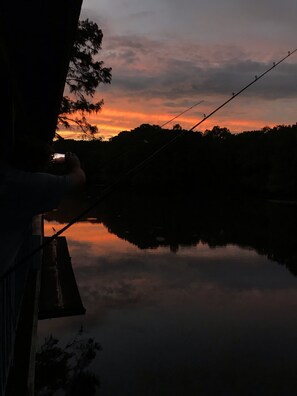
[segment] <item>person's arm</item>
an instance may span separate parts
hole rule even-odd
[[[73,153],[67,152],[65,155],[65,163],[67,167],[68,171],[68,176],[69,176],[74,190],[78,190],[78,189],[82,188],[85,183],[86,179],[84,171],[81,169],[80,162],[77,156]]]

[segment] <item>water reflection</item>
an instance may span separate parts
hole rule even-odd
[[[72,318],[40,322],[40,338],[52,332],[67,340],[83,321],[90,337],[99,341],[103,348],[91,368],[99,375],[102,383],[99,394],[106,395],[240,395],[292,395],[297,393],[297,319],[295,314],[297,306],[297,293],[296,280],[291,274],[294,270],[296,227],[296,208],[277,205],[216,202],[206,204],[191,197],[139,197],[117,196],[89,215],[90,221],[80,223],[68,230],[68,240],[74,268],[87,314],[85,318]],[[57,221],[67,221],[77,210],[75,203],[67,203],[67,212],[55,213],[56,221],[48,224],[47,229],[51,234],[51,227],[59,228]],[[291,272],[276,263],[285,264]]]
[[[111,233],[124,240],[128,241],[141,249],[148,249],[163,246],[169,246],[172,252],[176,252],[182,246],[196,246],[199,242],[205,243],[210,247],[216,247],[234,244],[240,247],[253,249],[260,254],[266,255],[269,259],[285,265],[295,276],[297,272],[297,246],[296,242],[297,234],[297,205],[280,204],[272,202],[248,199],[232,200],[221,198],[203,200],[197,195],[180,194],[176,195],[138,194],[119,193],[111,197],[89,213],[85,219],[93,223],[103,223]],[[54,219],[60,222],[68,222],[84,208],[88,206],[88,201],[83,199],[75,201],[65,202],[60,211],[52,214],[48,219]]]

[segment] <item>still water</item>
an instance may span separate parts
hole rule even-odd
[[[90,368],[101,380],[97,395],[111,396],[158,395],[265,395],[292,396],[297,394],[297,277],[297,209],[293,206],[268,203],[234,202],[218,200],[200,202],[194,197],[158,197],[118,195],[94,211],[66,232],[73,267],[83,303],[86,309],[86,316],[39,321],[39,343],[51,333],[64,344],[72,339],[82,325],[86,337],[92,337],[102,346]],[[45,231],[50,235],[82,208],[86,203],[68,203],[60,211],[50,216]]]

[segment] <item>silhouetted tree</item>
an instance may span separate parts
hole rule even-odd
[[[172,129],[174,130],[181,131],[182,130],[182,126],[179,124],[175,124]]]
[[[91,338],[87,339],[82,339],[82,331],[80,331],[77,337],[63,348],[59,345],[59,341],[52,336],[47,337],[36,355],[35,392],[35,396],[52,396],[57,390],[62,391],[64,396],[77,396],[81,395],[90,396],[94,396],[100,384],[98,376],[87,368],[96,356],[97,351],[101,350],[100,345]]]
[[[89,124],[86,114],[96,113],[102,108],[103,100],[92,102],[96,89],[100,83],[111,83],[111,68],[105,67],[103,61],[98,61],[96,57],[100,50],[103,37],[103,33],[96,23],[87,19],[82,21],[79,21],[76,38],[73,49],[66,81],[66,90],[67,94],[63,97],[58,118],[58,127],[61,126],[68,128],[74,125],[78,126],[84,133],[89,133],[93,134],[98,131],[97,126]]]
[[[210,137],[224,139],[229,138],[227,137],[231,136],[231,133],[229,129],[225,127],[222,128],[218,126],[214,126],[212,130],[206,130],[205,132],[205,136]]]
[[[187,131],[187,134],[177,130],[163,129],[155,125],[143,124],[131,131],[124,131],[107,142],[73,142],[66,141],[56,142],[56,148],[57,152],[74,151],[79,155],[86,170],[89,182],[96,184],[108,184],[114,181],[160,149],[164,144],[166,148],[136,174],[124,181],[126,187],[131,186],[141,188],[186,188],[197,189],[205,193],[212,193],[216,190],[225,193],[240,192],[264,195],[271,198],[297,199],[297,124],[289,126],[281,125],[269,129],[232,134],[227,128],[216,127],[204,133]],[[176,144],[170,144],[175,137],[180,137]]]

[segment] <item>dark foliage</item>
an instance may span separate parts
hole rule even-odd
[[[86,114],[97,113],[101,108],[104,102],[102,100],[95,102],[92,101],[97,87],[101,83],[111,83],[111,68],[104,67],[103,61],[98,61],[96,56],[101,49],[103,34],[96,23],[87,19],[82,21],[79,21],[76,38],[73,49],[66,81],[66,86],[69,94],[64,96],[61,105],[60,114],[58,118],[58,125],[68,128],[75,123],[83,132],[93,134],[98,131],[97,126],[91,125],[87,120]]]
[[[289,126],[277,126],[273,128],[241,133],[236,135],[231,133],[225,128],[215,127],[210,131],[204,133],[181,130],[168,130],[155,126],[145,124],[129,132],[124,131],[107,142],[93,141],[89,142],[75,141],[66,141],[56,142],[56,151],[74,151],[80,156],[90,183],[108,185],[122,176],[125,187],[178,189],[183,188],[198,190],[203,194],[207,194],[218,191],[230,194],[240,192],[267,196],[275,198],[297,198],[297,124]],[[129,173],[129,177],[124,177],[128,172],[141,163],[144,163],[137,171]],[[154,158],[146,163],[145,158],[149,158],[153,154]],[[155,154],[165,144],[166,148]]]
[[[96,356],[97,351],[101,350],[100,345],[91,338],[87,339],[82,338],[81,331],[76,338],[64,347],[61,347],[58,340],[51,336],[47,337],[36,354],[35,393],[36,396],[51,396],[57,391],[63,391],[63,395],[68,396],[74,396],[78,395],[93,396],[96,394],[96,390],[100,384],[98,376],[88,369],[91,363]]]

